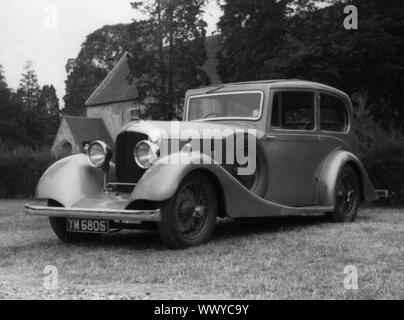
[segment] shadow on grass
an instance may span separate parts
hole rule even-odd
[[[166,250],[164,245],[157,232],[149,231],[119,231],[121,232],[114,233],[101,238],[99,242],[97,242],[96,246],[102,245],[104,247],[108,247],[125,248],[133,250],[146,250],[150,249],[157,250]]]
[[[248,236],[249,235],[256,235],[266,233],[274,233],[283,232],[299,228],[312,226],[329,223],[326,217],[322,215],[323,216],[295,216],[281,217],[259,218],[224,220],[218,223],[213,236],[213,240],[225,240],[231,238]]]
[[[62,253],[66,251],[76,252],[86,252],[104,250],[109,251],[110,249],[114,251],[121,250],[137,250],[141,251],[148,250],[166,250],[166,249],[157,232],[139,231],[124,231],[107,235],[95,240],[89,240],[84,242],[68,243],[63,242],[55,236],[49,226],[49,233],[50,237],[47,236],[46,239],[39,239],[28,244],[14,245],[3,248],[2,252],[0,254],[0,259],[37,250],[42,251],[46,251],[56,253]]]
[[[70,244],[66,244],[57,239],[49,226],[49,234],[53,236],[51,241],[39,240],[28,245],[8,247],[8,254],[40,248],[45,248],[52,251],[56,249],[64,250],[69,249],[100,250],[104,249],[123,250],[136,250],[140,251],[149,250],[163,251],[167,250],[157,232],[149,231],[123,231],[111,234],[91,242]],[[283,217],[261,218],[239,219],[220,219],[217,224],[210,243],[221,242],[227,240],[268,233],[269,234],[280,233],[306,227],[308,227],[331,224],[324,215],[320,216],[301,216]],[[359,220],[366,220],[368,217],[360,215]]]
[[[247,236],[256,234],[281,232],[302,227],[306,227],[328,223],[328,220],[323,216],[309,216],[307,217],[284,217],[268,218],[246,219],[239,219],[235,220],[229,219],[219,220],[217,224],[211,242],[218,241],[234,238],[241,238]],[[157,232],[145,231],[122,231],[117,233],[106,236],[102,238],[97,242],[84,244],[77,244],[93,247],[116,248],[136,250],[145,250],[149,249],[160,250],[167,250]]]

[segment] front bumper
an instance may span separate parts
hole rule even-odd
[[[62,218],[95,219],[123,221],[136,223],[143,222],[161,222],[161,217],[160,210],[133,210],[101,209],[77,208],[50,207],[44,206],[34,206],[27,204],[25,207],[25,214],[33,216],[37,216],[58,217]]]

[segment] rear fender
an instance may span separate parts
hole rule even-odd
[[[101,191],[103,182],[103,173],[102,169],[92,167],[89,163],[86,155],[82,154],[78,154],[59,160],[47,169],[40,179],[36,189],[36,198],[41,199],[51,199],[56,201],[65,207],[70,207],[85,197],[87,197],[98,194]],[[111,179],[115,180],[115,165],[111,163],[110,175]]]
[[[319,180],[317,192],[318,205],[335,207],[336,203],[336,196],[335,198],[338,177],[341,171],[345,166],[350,165],[357,173],[360,183],[362,200],[371,201],[377,200],[378,198],[372,183],[361,161],[353,154],[347,151],[341,150],[336,150],[326,161],[323,167]]]

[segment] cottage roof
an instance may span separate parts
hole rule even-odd
[[[86,101],[85,105],[89,107],[92,106],[98,106],[122,102],[133,101],[138,97],[136,78],[130,85],[127,79],[130,72],[128,61],[128,53],[125,53],[106,77]],[[207,60],[202,68],[208,75],[211,79],[212,84],[220,84],[220,80],[216,72],[216,67],[218,62],[216,57],[216,53],[220,45],[218,36],[211,36],[206,39]]]
[[[126,52],[106,77],[87,100],[85,104],[88,106],[94,106],[107,104],[112,103],[121,102],[132,101],[137,98],[138,94],[136,86],[136,81],[133,81],[130,85],[127,79],[129,75],[128,55]]]
[[[81,146],[82,142],[88,142],[96,140],[100,140],[106,142],[108,145],[113,146],[113,141],[107,129],[103,120],[98,118],[75,117],[71,117],[67,116],[64,119],[72,134],[75,141],[77,145]]]

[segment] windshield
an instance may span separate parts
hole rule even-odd
[[[261,115],[263,93],[259,91],[255,91],[253,92],[243,92],[221,93],[190,97],[188,104],[188,121],[197,120],[211,120],[218,119],[235,118],[255,120],[259,119]]]

